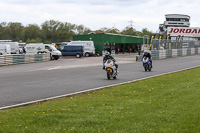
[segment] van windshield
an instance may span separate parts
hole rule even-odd
[[[53,51],[56,51],[57,50],[54,46],[50,46]]]
[[[62,45],[57,48],[59,50],[63,50],[64,49],[64,45],[63,47]]]

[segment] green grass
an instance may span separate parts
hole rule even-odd
[[[21,133],[86,133],[164,133],[195,133],[200,132],[200,68],[196,68],[190,70],[184,71],[135,82],[123,85],[103,89],[73,96],[30,105],[28,106],[9,109],[0,111],[0,133],[10,133],[14,132]]]

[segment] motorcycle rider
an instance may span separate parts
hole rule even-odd
[[[145,57],[149,58],[149,60],[151,63],[151,67],[153,68],[152,60],[151,55],[149,52],[145,51],[143,55],[142,59]]]
[[[106,52],[104,57],[103,60],[103,69],[105,69],[104,63],[109,59],[111,59],[114,63],[117,71],[118,67],[118,63],[117,65],[115,58],[114,60],[114,57],[111,56],[109,52]]]

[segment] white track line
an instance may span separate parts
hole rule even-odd
[[[198,67],[200,67],[200,65],[198,65],[196,66],[190,67],[183,69],[175,71],[169,72],[164,73],[151,76],[143,78],[138,79],[136,80],[128,81],[116,84],[114,84],[106,86],[99,87],[95,88],[82,91],[72,93],[68,94],[61,95],[53,97],[43,99],[32,101],[19,104],[17,104],[9,106],[1,107],[0,110],[2,110],[16,107],[29,105],[30,104],[41,102],[54,99],[65,97],[74,95],[84,93],[91,91],[93,91],[101,89],[108,87],[110,87],[124,84],[129,83],[136,81],[138,81],[146,79],[155,77],[167,74],[169,74],[182,71],[192,69]]]
[[[48,70],[52,70],[60,68],[62,66],[58,66],[56,67],[55,67],[47,69]]]

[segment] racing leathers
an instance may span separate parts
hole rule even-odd
[[[109,59],[111,59],[114,63],[116,67],[117,70],[118,68],[118,64],[117,64],[115,59],[110,55],[105,55],[105,57],[103,59],[103,69],[105,69],[104,63]]]
[[[153,67],[152,61],[151,54],[147,52],[146,51],[143,55],[142,59],[145,57],[149,58],[149,60],[151,63],[152,69]]]

